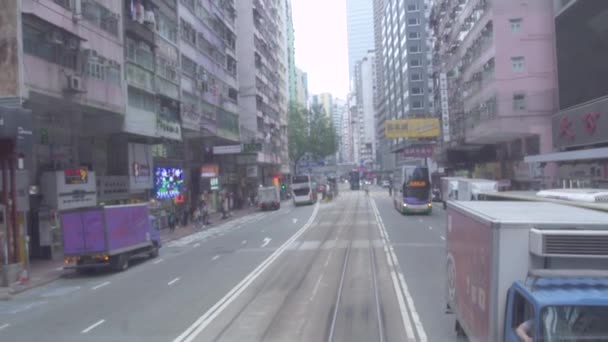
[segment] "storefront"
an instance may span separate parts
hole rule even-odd
[[[557,168],[557,179],[552,182],[554,187],[577,188],[608,188],[608,99],[604,99],[571,109],[563,111],[553,117],[553,141],[557,152],[524,157],[527,163],[545,168],[552,164]]]

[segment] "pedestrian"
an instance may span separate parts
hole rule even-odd
[[[172,209],[169,213],[168,218],[168,224],[169,228],[172,233],[175,231],[176,221],[176,216],[173,210]]]
[[[220,195],[220,204],[222,216],[222,219],[227,219],[228,217],[228,202],[227,195],[225,192]]]
[[[208,225],[210,225],[209,216],[209,209],[208,205],[206,201],[202,201],[201,209],[202,221],[203,226]]]

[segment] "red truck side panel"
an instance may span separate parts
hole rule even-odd
[[[485,225],[451,208],[448,208],[447,254],[448,258],[448,300],[458,320],[470,339],[474,341],[489,341],[490,327],[490,317],[491,273],[492,255],[491,251],[492,243],[492,228]]]

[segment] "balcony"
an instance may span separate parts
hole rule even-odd
[[[132,20],[128,16],[124,16],[124,24],[125,32],[129,33],[134,36],[143,40],[154,46],[155,43],[155,38],[154,25],[150,22],[144,23],[140,23],[136,21]]]

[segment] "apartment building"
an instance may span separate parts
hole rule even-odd
[[[608,84],[603,76],[606,72],[605,60],[608,54],[608,48],[605,43],[607,36],[607,28],[608,3],[604,1],[554,0],[556,36],[557,66],[559,90],[559,109],[551,118],[551,124],[554,152],[526,156],[525,160],[532,169],[538,164],[553,165],[557,164],[556,186],[570,188],[608,188]]]
[[[553,14],[552,0],[519,1],[499,0],[480,0],[454,1],[436,0],[433,5],[430,24],[436,40],[434,48],[435,64],[435,85],[442,90],[435,97],[437,115],[442,115],[442,134],[443,146],[438,156],[451,173],[506,180],[515,188],[535,187],[551,182],[553,177],[550,167],[543,172],[523,162],[524,155],[548,152],[552,150],[551,118],[557,108],[556,90],[557,86]]]
[[[237,15],[239,22],[237,30],[239,89],[239,111],[241,127],[241,135],[244,140],[259,142],[261,149],[257,156],[257,174],[262,183],[270,184],[273,177],[289,173],[289,165],[287,149],[287,131],[288,81],[286,35],[287,20],[284,0],[245,0],[237,2]]]
[[[358,144],[354,148],[359,150],[358,154],[360,159],[354,161],[371,169],[376,168],[376,148],[377,144],[376,135],[376,126],[374,106],[376,74],[376,67],[375,54],[372,49],[365,57],[356,63],[355,68],[354,79],[356,98],[357,118],[356,116],[358,135],[359,139]]]
[[[347,37],[348,53],[349,73],[351,81],[354,76],[354,69],[357,62],[366,56],[368,51],[374,49],[374,25],[373,0],[346,0],[347,20]]]

